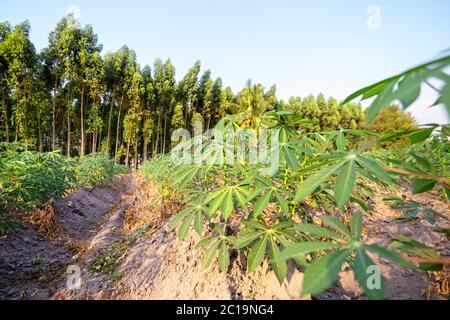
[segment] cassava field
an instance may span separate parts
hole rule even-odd
[[[60,21],[48,37],[48,46],[38,53],[30,39],[30,24],[0,22],[0,299],[300,299],[339,300],[376,299],[449,299],[450,290],[450,171],[449,124],[418,125],[408,110],[426,86],[434,90],[437,97],[435,106],[422,105],[431,113],[440,105],[450,116],[450,56],[448,50],[428,61],[365,88],[348,88],[349,97],[341,101],[323,95],[277,99],[275,86],[267,89],[250,81],[237,93],[223,86],[221,78],[212,79],[209,69],[200,75],[201,64],[197,61],[182,79],[176,82],[173,62],[156,60],[153,66],[140,67],[135,52],[126,46],[105,56],[91,25],[81,26],[71,14]],[[360,106],[367,99],[369,107]]]

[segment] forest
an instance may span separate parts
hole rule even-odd
[[[0,140],[4,142],[22,143],[32,150],[43,152],[58,150],[68,157],[85,155],[91,153],[103,153],[128,166],[140,163],[158,154],[168,152],[172,146],[171,133],[178,128],[192,129],[193,122],[201,122],[205,129],[211,128],[226,115],[244,112],[253,115],[260,115],[269,110],[286,110],[305,118],[315,119],[315,123],[306,129],[310,131],[337,130],[341,128],[365,129],[365,114],[359,103],[349,103],[343,108],[336,99],[321,94],[317,96],[293,97],[286,101],[276,99],[276,85],[267,88],[248,80],[242,90],[235,94],[230,87],[225,87],[220,77],[213,78],[210,69],[201,73],[201,64],[198,60],[178,82],[175,77],[176,70],[170,59],[154,61],[153,65],[139,66],[135,52],[125,45],[116,52],[102,54],[102,46],[91,25],[82,26],[70,15],[61,19],[48,38],[48,46],[38,53],[30,39],[31,26],[27,21],[14,26],[7,22],[0,23],[0,66],[2,99],[1,104]],[[373,131],[383,133],[413,129],[416,125],[414,119],[394,105],[367,128]],[[390,117],[392,121],[383,121],[383,117]]]

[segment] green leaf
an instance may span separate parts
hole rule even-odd
[[[342,130],[338,133],[336,141],[336,145],[339,151],[344,152],[345,150],[346,141],[345,136],[343,130]]]
[[[356,250],[356,254],[354,263],[352,267],[356,278],[358,282],[363,289],[368,298],[372,300],[378,300],[383,299],[384,295],[384,281],[380,271],[379,273],[379,278],[377,279],[377,275],[371,272],[368,268],[375,267],[375,273],[377,269],[379,271],[379,267],[375,265],[368,255],[364,251],[360,246]],[[368,282],[373,279],[373,282]]]
[[[201,236],[203,231],[203,214],[201,210],[198,210],[195,214],[194,227],[195,231]]]
[[[215,256],[216,255],[218,246],[219,246],[220,240],[217,239],[207,250],[202,258],[202,268],[204,269],[208,268],[211,264],[213,259]]]
[[[411,104],[415,102],[419,96],[421,91],[421,83],[424,78],[419,75],[412,73],[414,74],[407,75],[404,79],[399,82],[398,88],[396,92],[397,98],[401,103],[404,109],[408,108]]]
[[[267,206],[270,200],[272,195],[272,191],[268,191],[259,199],[255,202],[253,211],[252,216],[253,218],[257,218],[258,217],[262,214],[264,210]]]
[[[307,196],[317,189],[320,185],[322,183],[330,176],[338,170],[345,162],[340,162],[340,163],[327,167],[323,169],[319,172],[312,176],[308,178],[298,187],[298,191],[294,199],[294,202],[298,202],[302,200]]]
[[[329,242],[313,241],[309,241],[307,242],[298,242],[287,246],[280,254],[277,260],[281,261],[285,261],[285,260],[304,256],[310,253],[325,250],[335,249],[340,247],[343,245]]]
[[[378,114],[380,110],[386,107],[388,107],[395,98],[393,95],[393,90],[395,83],[391,83],[391,84],[387,86],[384,90],[380,92],[372,103],[367,110],[367,123],[371,123]]]
[[[246,247],[252,243],[260,237],[264,232],[265,231],[260,231],[258,232],[249,232],[243,235],[242,235],[235,241],[234,246],[236,249],[240,250]]]
[[[343,222],[338,218],[337,217],[329,216],[320,216],[321,220],[328,226],[334,229],[344,235],[348,238],[352,237],[350,232]]]
[[[207,237],[203,239],[202,239],[195,245],[195,249],[198,249],[203,247],[207,245],[212,241],[216,239],[212,237]]]
[[[194,218],[194,214],[189,214],[191,215],[188,215],[181,225],[178,231],[178,236],[181,241],[183,241],[187,235],[189,231],[191,225]]]
[[[215,214],[217,210],[221,205],[227,192],[222,189],[218,189],[220,190],[215,191],[206,198],[205,203],[208,203],[210,200],[210,205],[209,209],[210,215],[211,216]]]
[[[354,213],[352,217],[351,224],[352,238],[356,240],[360,240],[361,236],[362,228],[362,217],[361,213],[357,212],[358,213]]]
[[[336,240],[341,241],[343,240],[342,236],[339,235],[325,228],[318,226],[314,224],[299,224],[301,225],[296,225],[293,229],[299,232],[303,233],[307,233],[315,237],[325,237]]]
[[[332,283],[337,280],[338,274],[343,264],[352,251],[351,249],[334,252],[320,258],[309,265],[305,270],[304,277],[302,295],[310,294],[313,295],[320,293],[331,286]]]
[[[432,189],[433,189],[436,184],[436,181],[432,180],[416,178],[416,179],[413,180],[412,185],[412,190],[413,194],[418,194],[423,193]]]
[[[223,219],[226,221],[228,220],[229,216],[234,209],[232,194],[231,190],[227,190],[222,202],[221,207],[221,211]]]
[[[248,227],[251,228],[258,230],[266,231],[267,230],[265,226],[262,224],[256,221],[250,220],[247,220],[243,221],[243,224]]]
[[[289,214],[289,206],[288,202],[284,199],[282,195],[277,192],[276,191],[275,195],[278,202],[282,210],[285,214]]]
[[[265,254],[267,242],[267,235],[266,235],[256,243],[251,249],[247,257],[247,268],[249,272],[253,271],[263,262]]]
[[[371,159],[360,156],[358,156],[356,160],[359,164],[370,172],[374,175],[379,178],[383,181],[389,184],[393,184],[394,182],[390,175],[382,168],[380,166],[377,162]]]
[[[351,160],[344,165],[340,173],[337,178],[335,185],[335,198],[337,206],[342,210],[345,204],[349,199],[353,189],[355,183],[356,177],[356,171],[355,164],[353,160]]]
[[[411,144],[416,144],[425,140],[429,138],[429,137],[435,129],[435,127],[430,127],[432,128],[427,128],[421,129],[416,131],[410,135],[410,140]]]
[[[411,269],[415,269],[415,266],[400,255],[397,253],[387,249],[374,245],[364,245],[364,248],[374,253],[383,258],[391,261],[404,267]]]
[[[175,216],[170,224],[170,226],[172,230],[177,227],[177,225],[181,223],[184,219],[190,212],[190,208],[187,208],[183,210],[176,215]]]
[[[245,212],[248,210],[247,203],[246,194],[243,188],[238,188],[236,189],[235,190],[235,195],[239,205]]]
[[[274,272],[280,284],[282,284],[283,283],[287,273],[287,263],[284,261],[277,260],[280,255],[280,251],[274,239],[271,237],[269,242],[270,246],[270,250],[269,252],[271,260],[271,265]]]
[[[294,153],[287,147],[285,147],[284,150],[285,159],[289,167],[293,170],[297,170],[298,168],[298,164],[297,159]]]
[[[230,262],[229,252],[225,241],[223,239],[221,242],[219,253],[219,260],[218,258],[219,266],[220,270],[225,273],[229,270],[228,269]]]

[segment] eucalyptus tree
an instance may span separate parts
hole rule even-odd
[[[275,95],[276,87],[272,86],[265,94],[263,84],[257,84],[253,85],[251,81],[252,80],[248,80],[245,87],[238,93],[237,98],[237,104],[238,108],[237,112],[244,112],[250,115],[260,115],[266,111],[272,109],[277,100]]]
[[[63,17],[57,24],[56,28],[49,34],[47,47],[43,49],[41,55],[43,60],[44,70],[52,84],[51,88],[52,100],[52,125],[51,140],[52,150],[57,149],[57,135],[56,131],[58,118],[58,111],[61,97],[60,93],[64,82],[65,64],[65,60],[68,58],[63,50],[62,39],[64,31],[74,17]]]
[[[84,124],[85,102],[85,96],[88,78],[91,70],[98,59],[99,54],[102,49],[102,46],[98,44],[98,36],[95,34],[91,25],[87,25],[82,29],[78,29],[76,33],[76,48],[75,57],[77,66],[75,74],[77,82],[80,87],[80,130],[81,136],[80,155],[84,157],[85,151],[85,133]],[[97,66],[100,66],[99,62]]]
[[[152,74],[150,66],[147,65],[143,68],[142,73],[142,93],[143,115],[144,119],[143,122],[143,159],[145,162],[148,158],[148,147],[151,141],[154,132],[155,126],[154,116],[156,113],[155,96],[155,92]]]
[[[212,111],[212,117],[213,125],[217,123],[223,116],[220,115],[221,105],[223,101],[222,82],[222,80],[219,76],[214,82],[212,89],[211,107]]]
[[[115,74],[114,80],[113,87],[120,94],[119,107],[117,119],[116,132],[115,153],[116,161],[119,152],[119,148],[121,144],[121,125],[122,121],[121,116],[122,111],[126,112],[127,104],[127,92],[129,89],[133,80],[134,73],[139,69],[136,59],[136,55],[134,51],[128,48],[128,46],[124,45],[117,52],[113,54],[114,58],[114,67],[113,71]]]
[[[211,119],[212,115],[212,109],[213,87],[213,83],[211,79],[211,70],[206,70],[203,74],[199,83],[199,89],[200,97],[197,112],[201,113],[202,117],[205,121],[206,128],[209,129]]]
[[[101,139],[101,133],[103,125],[103,121],[101,115],[101,100],[106,90],[105,79],[105,71],[103,67],[103,62],[99,52],[94,52],[91,57],[91,60],[86,73],[86,82],[89,89],[89,97],[91,98],[92,104],[88,113],[89,115],[88,132],[92,134],[92,140],[91,149],[92,153],[95,153],[97,149],[97,141]]]
[[[154,86],[156,98],[157,114],[158,115],[157,134],[154,148],[156,152],[161,151],[162,153],[166,151],[166,142],[167,138],[169,117],[172,111],[175,98],[175,91],[176,87],[175,76],[175,70],[169,58],[164,63],[159,59],[157,59],[154,64]]]
[[[198,98],[199,93],[198,80],[198,76],[200,71],[201,65],[200,61],[196,61],[192,67],[188,71],[180,83],[180,89],[182,97],[182,102],[185,108],[185,123],[187,126],[190,116],[192,115],[193,109],[196,105]]]
[[[0,111],[3,123],[4,129],[4,137],[6,142],[9,142],[9,125],[8,106],[8,102],[10,93],[10,89],[8,85],[8,62],[6,58],[4,53],[6,49],[5,45],[5,41],[7,37],[12,31],[12,27],[9,22],[0,22],[0,87],[2,94],[1,107]]]
[[[29,100],[32,89],[32,81],[38,59],[35,48],[29,38],[31,29],[28,20],[17,25],[9,32],[7,24],[2,26],[2,34],[3,40],[0,47],[0,54],[4,71],[3,75],[7,77],[4,85],[8,86],[8,91],[12,93],[12,116],[11,120],[15,127],[15,141],[19,141],[19,138],[23,138],[24,142],[28,143],[27,113],[29,105]],[[7,106],[4,98],[3,105]],[[8,109],[4,107],[4,113]]]
[[[124,118],[124,141],[126,144],[126,154],[125,165],[129,166],[130,150],[132,144],[134,148],[134,164],[137,168],[138,158],[138,145],[139,127],[141,120],[142,112],[141,107],[141,103],[140,99],[142,90],[142,82],[140,70],[136,69],[134,73],[130,84],[127,91],[127,98],[129,102],[129,107],[127,112]]]

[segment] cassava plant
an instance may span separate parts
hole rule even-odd
[[[371,207],[367,200],[371,195],[370,185],[376,184],[389,189],[397,189],[400,178],[411,183],[415,194],[437,188],[449,195],[449,182],[446,166],[448,162],[448,125],[431,125],[409,131],[382,135],[365,130],[342,129],[337,131],[307,132],[303,129],[310,123],[314,123],[314,119],[305,119],[280,109],[261,115],[239,114],[226,117],[219,122],[211,134],[198,136],[183,141],[176,146],[172,154],[160,157],[143,166],[144,171],[151,172],[151,168],[159,168],[152,176],[164,177],[159,186],[174,190],[184,203],[184,209],[176,215],[171,226],[178,229],[178,236],[183,241],[192,229],[203,237],[197,246],[207,248],[201,265],[208,268],[217,256],[220,271],[226,272],[232,260],[230,254],[234,250],[243,251],[247,257],[247,271],[252,272],[267,258],[280,283],[285,280],[288,266],[287,261],[293,259],[296,265],[303,268],[305,273],[302,294],[318,294],[332,285],[343,265],[347,264],[353,270],[356,279],[369,299],[383,299],[383,280],[381,275],[374,283],[372,277],[378,269],[368,253],[373,254],[411,269],[441,268],[449,260],[416,241],[397,234],[396,240],[387,248],[370,244],[363,235],[364,225],[363,215],[355,206],[370,214]],[[382,108],[398,100],[406,109],[418,98],[422,83],[427,83],[430,78],[437,77],[445,82],[436,104],[443,103],[449,112],[449,76],[444,72],[450,64],[450,56],[445,56],[358,91],[343,102],[348,102],[360,96],[375,99],[368,110],[368,121],[372,120]],[[408,136],[412,145],[396,151],[382,149],[383,143],[401,136]],[[436,131],[440,132],[440,141],[430,137]],[[350,223],[345,223],[345,215],[351,215]],[[428,150],[434,150],[431,157]]]

